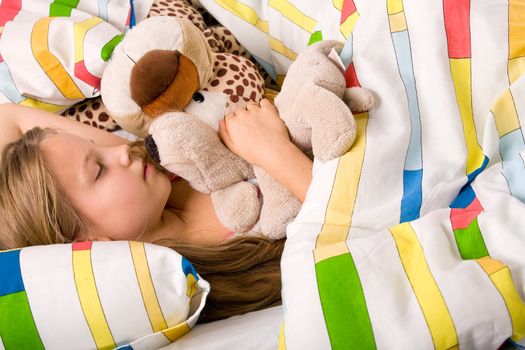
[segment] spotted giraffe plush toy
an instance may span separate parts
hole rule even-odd
[[[213,53],[226,53],[250,59],[250,55],[239,43],[230,31],[223,26],[219,24],[196,2],[192,2],[185,0],[154,0],[147,17],[164,16],[171,16],[186,19],[192,22],[202,33],[210,48]],[[88,125],[109,131],[113,131],[119,127],[118,123],[114,120],[103,103],[101,97],[98,97],[80,102],[64,111],[62,115]],[[270,77],[258,68],[258,72],[262,74],[265,81],[271,81]]]

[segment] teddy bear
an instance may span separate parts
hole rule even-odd
[[[147,129],[146,147],[161,166],[187,180],[194,189],[210,194],[218,217],[222,224],[234,232],[241,233],[254,230],[276,239],[284,237],[286,224],[294,218],[300,208],[300,202],[286,189],[261,169],[253,168],[231,152],[221,142],[217,133],[218,119],[242,104],[214,103],[221,96],[200,88],[209,81],[209,68],[214,64],[200,32],[184,20],[159,17],[143,21],[130,33],[118,47],[102,78],[102,96],[108,108],[115,107],[115,113],[125,116],[122,126],[142,135]],[[290,68],[281,91],[275,99],[275,103],[289,131],[291,140],[304,152],[323,161],[340,156],[350,148],[355,138],[355,123],[349,104],[356,110],[367,110],[371,105],[372,95],[365,89],[346,89],[343,73],[329,53],[342,48],[339,42],[326,41],[313,45],[302,52]],[[158,55],[160,51],[164,55],[159,64],[153,59],[144,65],[137,64],[149,55]],[[163,40],[155,44],[140,38],[156,38],[169,31],[170,36],[163,35]],[[161,68],[153,80],[148,67]],[[255,176],[258,183],[256,188],[249,180]],[[142,67],[139,78],[135,77],[137,67]],[[133,67],[125,72],[121,69],[127,64]],[[171,70],[176,66],[175,72],[163,73]],[[252,228],[257,221],[258,229]]]
[[[115,49],[111,59],[103,73],[101,84],[101,96],[108,111],[121,128],[140,137],[145,137],[148,133],[149,126],[154,119],[167,112],[180,111],[200,116],[199,123],[206,123],[213,131],[213,138],[198,132],[207,128],[198,128],[194,131],[180,131],[192,136],[184,145],[194,147],[195,154],[214,153],[207,163],[202,159],[198,162],[187,159],[174,169],[168,169],[182,178],[191,179],[190,183],[196,190],[210,194],[221,223],[233,232],[246,232],[258,220],[261,203],[257,186],[245,180],[255,177],[252,167],[227,149],[217,137],[218,121],[227,113],[250,102],[257,102],[262,98],[264,82],[255,65],[248,59],[234,54],[213,52],[202,31],[187,19],[167,16],[154,16],[142,21],[126,35],[122,42]],[[195,169],[188,164],[198,163],[201,168]]]

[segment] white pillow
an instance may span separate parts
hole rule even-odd
[[[210,285],[198,275],[192,265],[181,255],[169,248],[138,242],[119,241],[115,242],[88,242],[29,247],[21,249],[0,252],[0,348],[11,349],[109,349],[130,346],[134,349],[157,348],[168,345],[189,331],[195,324],[204,306]]]

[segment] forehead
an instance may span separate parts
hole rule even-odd
[[[61,183],[61,179],[78,177],[84,160],[88,153],[91,145],[92,145],[90,141],[77,136],[65,133],[59,133],[50,135],[42,141],[41,148],[48,163],[49,164],[54,175],[58,177]]]

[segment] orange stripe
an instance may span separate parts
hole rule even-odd
[[[70,99],[84,99],[85,97],[62,64],[54,54],[50,52],[48,40],[50,23],[54,18],[47,17],[39,20],[34,25],[31,35],[31,44],[33,55],[41,67],[65,98]]]

